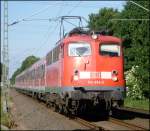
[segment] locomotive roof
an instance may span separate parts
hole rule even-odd
[[[46,55],[47,56],[49,52],[50,52],[59,45],[62,44],[66,44],[71,41],[73,42],[73,41],[77,42],[78,41],[82,42],[80,41],[88,41],[86,42],[94,41],[94,39],[92,39],[92,35],[88,33],[74,33],[70,35],[66,35],[66,37],[64,39],[60,40],[57,42],[56,41],[56,46],[51,49]],[[105,35],[97,34],[98,38],[97,38],[100,42],[104,42],[104,45],[106,42],[106,44],[110,42],[111,43],[116,43],[121,44],[122,40],[120,38],[113,36]]]
[[[84,35],[75,34],[74,35],[67,37],[64,39],[64,42],[75,41],[90,41],[88,42],[93,41],[92,36],[91,35],[87,35],[83,34]],[[108,42],[121,43],[122,40],[121,39],[114,36],[99,35],[96,35],[99,37],[97,39],[101,42],[107,43]]]
[[[104,28],[98,31],[94,31],[87,28],[78,27],[73,29],[68,33],[66,34],[64,40],[65,42],[70,41],[78,41],[76,40],[80,41],[78,40],[85,41],[93,41],[92,36],[94,34],[96,34],[98,36],[98,40],[102,42],[116,42],[121,43],[121,39],[114,36],[112,36],[112,32],[109,30],[108,29],[104,29]]]

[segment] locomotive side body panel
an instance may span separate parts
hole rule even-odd
[[[61,45],[59,45],[56,47],[47,54],[46,59],[46,86],[45,84],[46,88],[46,92],[55,93],[60,93],[61,89],[62,77],[62,64],[63,60],[62,56],[62,52],[63,48],[62,50]]]
[[[55,62],[57,63],[53,63],[53,64],[46,67],[47,73],[46,74],[47,88],[59,88],[60,86],[60,64],[61,66],[60,61]]]

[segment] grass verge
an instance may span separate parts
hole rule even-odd
[[[124,102],[124,106],[135,108],[139,109],[148,110],[149,110],[149,100],[148,99],[142,100],[136,100],[132,98],[127,97]]]
[[[10,112],[4,111],[3,107],[4,109],[3,105],[4,107],[3,101],[4,103],[4,93],[1,92],[0,102],[0,106],[1,118],[0,117],[1,121],[1,125],[3,125],[9,128],[11,127],[11,116]],[[8,96],[8,100],[10,104],[10,96]]]

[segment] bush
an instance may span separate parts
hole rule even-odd
[[[135,99],[143,99],[144,97],[142,91],[142,83],[143,83],[141,79],[140,81],[139,74],[139,66],[132,66],[132,68],[128,71],[125,73],[126,79],[126,85],[128,88],[127,92],[127,96],[132,98]]]

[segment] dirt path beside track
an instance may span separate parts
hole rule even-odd
[[[21,94],[13,89],[11,90],[10,91],[10,96],[12,97],[13,103],[11,111],[13,118],[14,122],[15,120],[15,126],[11,129],[18,130],[72,130],[83,129],[87,129],[86,127],[82,126],[81,125],[66,117],[52,111],[43,104],[39,103],[38,101],[28,96]]]

